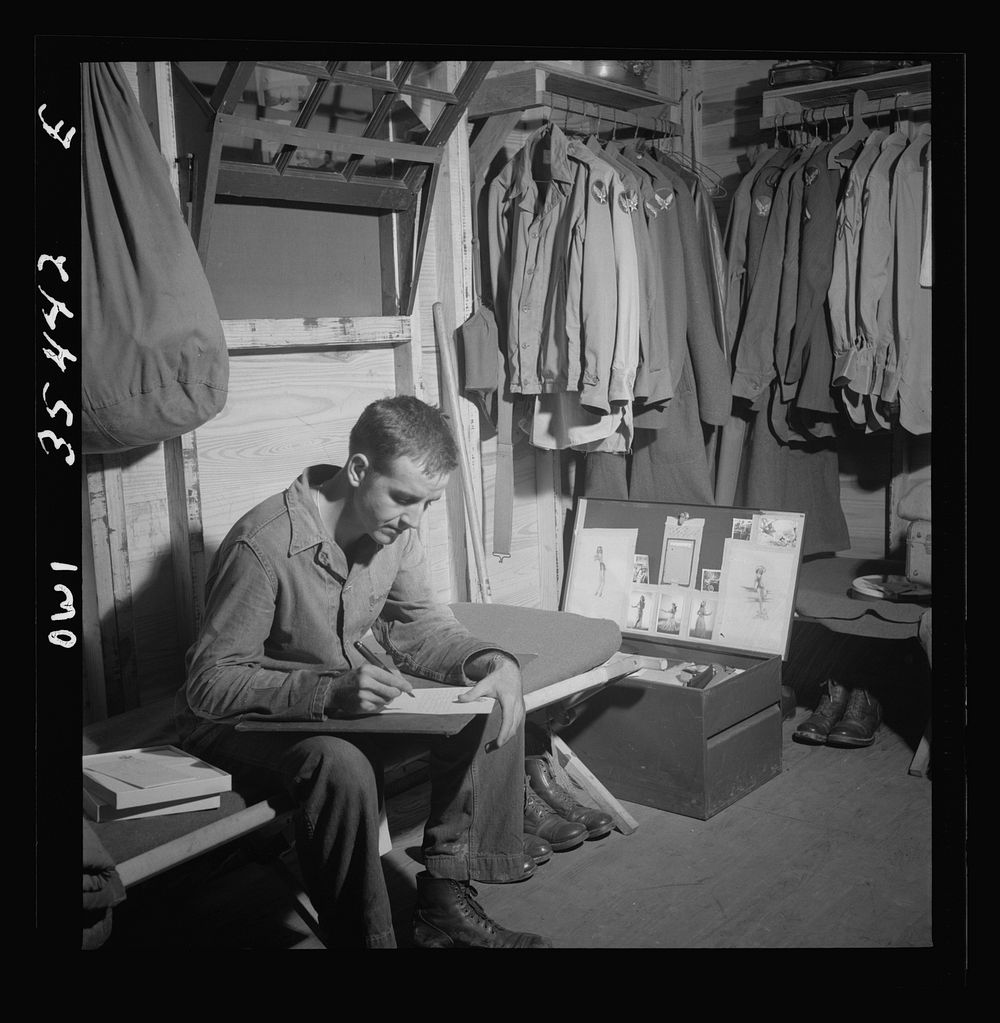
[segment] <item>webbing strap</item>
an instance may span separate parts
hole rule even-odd
[[[499,365],[497,399],[497,457],[494,501],[493,554],[501,559],[510,556],[514,490],[513,453],[513,397],[507,395],[505,386],[506,372],[503,353],[498,350]]]

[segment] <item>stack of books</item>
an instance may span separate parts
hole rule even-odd
[[[88,818],[99,823],[218,808],[221,803],[220,793],[232,790],[232,780],[229,774],[171,745],[163,745],[129,750],[83,756],[83,811]]]

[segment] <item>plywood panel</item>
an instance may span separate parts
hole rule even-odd
[[[298,209],[216,203],[213,214],[211,244],[206,273],[222,319],[360,316],[377,316],[382,312],[378,217],[316,209]]]
[[[123,487],[128,514],[127,524],[140,697],[140,704],[146,704],[177,689],[183,678],[183,651],[179,644],[173,581],[169,521],[164,471],[163,445],[153,445],[123,454]]]
[[[889,433],[867,434],[843,434],[839,443],[841,503],[845,516],[852,545],[848,555],[858,557],[882,558],[886,555],[887,490],[891,476],[891,457],[892,439]]]
[[[287,487],[308,465],[320,463],[341,464],[346,457],[349,432],[363,408],[373,400],[395,393],[391,351],[290,353],[240,356],[231,360],[229,398],[224,411],[197,431],[206,559],[210,559],[231,525],[257,502]]]
[[[486,521],[484,536],[487,548],[487,563],[495,601],[519,606],[540,607],[542,586],[539,563],[539,517],[536,499],[536,453],[524,437],[514,445],[514,496],[510,556],[502,561],[492,555],[496,468],[496,434],[483,444],[483,456]]]
[[[716,211],[723,226],[728,216],[732,195],[750,165],[749,151],[764,141],[759,125],[761,94],[767,87],[767,74],[775,60],[712,60],[700,61],[704,91],[702,107],[702,160],[721,177],[726,194],[715,201]]]

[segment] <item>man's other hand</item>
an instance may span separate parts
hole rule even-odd
[[[491,697],[496,699],[501,709],[501,727],[495,742],[497,747],[503,746],[517,731],[524,721],[525,713],[520,669],[515,661],[501,655],[493,655],[497,663],[495,669],[472,687],[469,692],[458,697],[458,702],[467,702],[484,697]]]

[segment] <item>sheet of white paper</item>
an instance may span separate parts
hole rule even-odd
[[[494,698],[485,697],[465,703],[458,702],[458,697],[468,692],[472,687],[449,687],[436,688],[418,688],[413,690],[414,697],[402,694],[389,703],[382,709],[381,714],[396,714],[401,713],[426,715],[459,714],[489,714],[492,710],[495,702]]]

